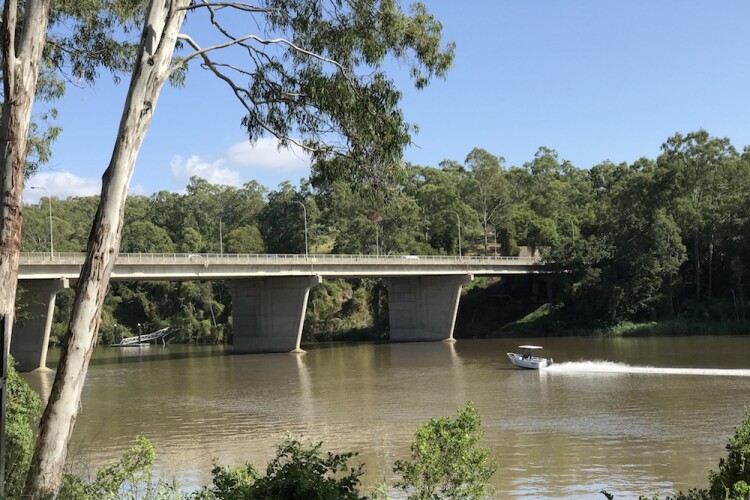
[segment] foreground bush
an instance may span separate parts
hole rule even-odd
[[[360,493],[364,464],[352,467],[348,463],[357,453],[334,454],[322,451],[322,443],[304,444],[288,436],[278,447],[276,455],[268,464],[265,475],[261,475],[251,464],[214,468],[212,484],[187,496],[179,492],[176,485],[152,478],[151,470],[155,456],[154,448],[146,438],[138,437],[135,444],[117,461],[99,468],[93,481],[70,474],[65,475],[57,500],[104,500],[127,499],[152,500],[259,500],[263,499],[362,500],[368,498]],[[409,499],[477,499],[491,496],[492,490],[488,483],[497,466],[487,450],[477,445],[483,433],[478,412],[470,403],[459,409],[455,421],[449,417],[437,418],[417,428],[410,461],[397,461],[393,469],[402,478],[395,486],[409,493]],[[38,397],[11,367],[9,371],[6,440],[6,499],[24,499],[23,487],[33,447],[33,435],[30,422],[39,415],[40,402]],[[373,492],[371,499],[388,499],[388,487],[383,483]]]
[[[396,486],[409,494],[408,499],[412,500],[447,499],[479,499],[491,496],[494,491],[488,484],[497,467],[496,461],[490,458],[489,451],[478,445],[483,433],[479,413],[469,402],[465,408],[460,408],[455,421],[448,417],[433,419],[428,423],[418,427],[411,449],[411,461],[397,461],[393,470],[402,477]]]
[[[8,362],[6,419],[4,456],[5,462],[5,493],[8,498],[20,498],[23,490],[28,469],[33,451],[34,439],[31,422],[37,420],[42,409],[39,396],[20,377],[14,367],[13,359],[9,358]]]
[[[162,481],[152,481],[151,474],[151,469],[155,455],[153,447],[145,437],[138,437],[135,445],[129,449],[119,461],[109,464],[98,469],[95,480],[91,482],[86,482],[80,477],[68,474],[64,476],[62,487],[58,495],[58,500],[101,500],[132,499],[155,500],[175,500],[183,498],[174,485],[168,484]]]
[[[356,453],[333,454],[329,452],[324,455],[321,451],[322,443],[307,446],[296,440],[288,437],[277,449],[277,456],[269,463],[264,477],[259,477],[252,465],[247,464],[243,467],[213,468],[213,486],[194,494],[192,498],[197,500],[232,499],[254,500],[277,499],[326,499],[359,500],[367,497],[360,497],[359,490],[363,465],[349,469],[348,462]]]

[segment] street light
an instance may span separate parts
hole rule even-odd
[[[291,200],[292,204],[293,203],[299,204],[303,210],[304,224],[305,250],[305,257],[308,258],[308,238],[307,219],[306,206],[301,201]]]
[[[461,241],[461,222],[459,214],[455,211],[451,210],[445,210],[448,212],[455,214],[457,218],[458,224],[458,242],[459,258],[462,258]]]
[[[53,258],[54,256],[53,236],[52,213],[52,199],[50,194],[46,187],[36,186],[31,186],[30,189],[34,189],[43,190],[47,193],[49,204],[49,221],[50,243],[50,257]]]

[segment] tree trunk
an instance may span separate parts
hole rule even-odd
[[[696,299],[700,301],[701,295],[701,278],[700,273],[701,269],[699,255],[698,240],[697,230],[694,234],[694,255],[695,277]]]
[[[47,31],[49,11],[49,0],[28,0],[24,6],[23,28],[17,41],[18,5],[17,0],[5,0],[2,22],[2,64],[4,100],[0,125],[0,162],[2,189],[0,193],[0,208],[2,212],[0,231],[0,315],[5,317],[6,344],[4,348],[7,356],[10,343],[14,314],[21,240],[22,210],[22,196],[27,149],[27,141],[41,58]]]
[[[712,299],[713,271],[713,266],[714,244],[714,234],[712,230],[711,239],[709,245],[709,256],[707,264],[708,268],[707,296],[709,301]]]
[[[159,93],[167,76],[178,33],[185,16],[185,10],[177,10],[190,4],[190,0],[152,0],[142,36],[141,43],[110,164],[103,176],[101,199],[89,238],[86,260],[82,269],[55,379],[47,406],[40,422],[40,431],[27,480],[27,491],[35,498],[53,494],[59,489],[69,441],[75,422],[87,369],[101,320],[101,310],[120,243],[125,201],[129,184],[140,147],[150,124]]]

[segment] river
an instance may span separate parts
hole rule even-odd
[[[716,468],[750,398],[750,336],[688,337],[662,338],[556,338],[512,340],[460,340],[454,344],[440,343],[374,344],[333,344],[310,347],[306,354],[231,355],[222,347],[157,346],[121,349],[98,347],[92,359],[67,463],[82,471],[119,457],[138,434],[150,438],[157,451],[156,469],[161,476],[175,479],[186,492],[209,482],[213,462],[225,465],[252,461],[261,471],[286,435],[323,442],[325,451],[359,451],[354,463],[365,462],[364,486],[372,487],[385,478],[393,484],[392,463],[407,457],[416,426],[438,416],[455,415],[456,409],[471,400],[481,414],[485,435],[483,441],[501,465],[493,480],[499,498],[604,498],[598,492],[604,488],[622,498],[636,498],[639,493],[673,492],[706,485],[708,469]],[[526,371],[513,367],[505,355],[520,343],[544,344],[544,353],[555,358],[555,366],[545,371]],[[48,394],[54,374],[24,374],[24,378],[42,394]]]

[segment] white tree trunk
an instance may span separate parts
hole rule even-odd
[[[79,279],[72,312],[51,394],[40,423],[40,431],[27,481],[27,489],[34,498],[55,493],[59,489],[69,441],[80,405],[80,398],[89,362],[101,320],[101,311],[113,266],[119,250],[125,202],[129,184],[140,147],[150,124],[158,96],[167,76],[179,31],[185,16],[184,8],[190,4],[190,0],[152,0],[142,36],[139,53],[132,77],[110,164],[103,177],[101,199],[89,239],[86,260]]]
[[[17,0],[5,0],[2,23],[2,63],[4,99],[0,129],[0,182],[2,186],[0,193],[0,210],[2,214],[0,222],[0,317],[5,319],[6,344],[4,348],[7,356],[13,324],[21,240],[22,210],[22,196],[29,129],[42,52],[46,37],[50,5],[49,0],[28,0],[24,6],[23,28],[17,41],[18,5]]]

